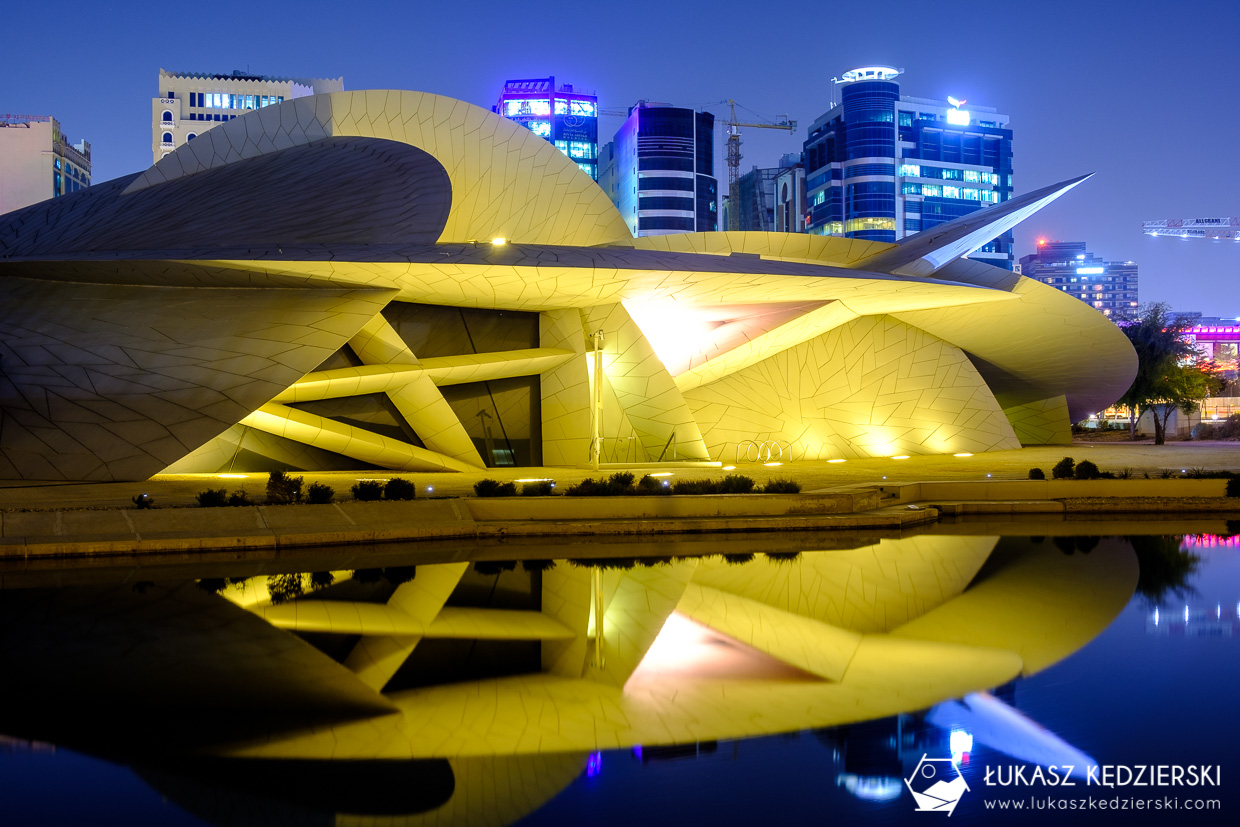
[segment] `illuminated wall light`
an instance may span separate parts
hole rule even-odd
[[[672,476],[674,472],[657,472],[648,474],[648,476],[653,477],[663,477]]]
[[[911,457],[908,455],[896,455],[891,457],[891,459],[896,460],[906,460]]]
[[[827,461],[829,462],[828,463],[832,464],[843,463],[847,461],[844,459],[832,459]]]
[[[959,452],[952,455],[959,458],[971,457],[975,454],[967,452]]]
[[[728,471],[735,470],[736,466],[734,465],[723,466],[722,470]]]
[[[770,467],[781,466],[784,464],[781,462],[776,461],[772,462],[767,462],[763,465]]]
[[[433,486],[428,485],[426,489],[427,493],[430,493],[434,491]]]
[[[507,239],[504,237],[496,237],[491,240],[491,244],[495,246],[501,246],[507,244]]]

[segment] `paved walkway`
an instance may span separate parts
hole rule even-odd
[[[800,482],[804,491],[861,483],[948,480],[1014,479],[1026,479],[1030,467],[1040,467],[1050,476],[1050,468],[1064,456],[1094,461],[1104,472],[1131,469],[1136,477],[1197,469],[1240,471],[1240,442],[1181,442],[1158,446],[1147,443],[1078,443],[1071,446],[1035,447],[963,457],[943,456],[916,456],[906,460],[879,459],[851,460],[843,463],[797,462],[771,467],[756,463],[742,463],[734,470],[664,466],[632,466],[635,475],[653,471],[671,471],[674,479],[718,477],[728,473],[745,473],[761,484],[772,478],[790,478]],[[260,504],[265,498],[266,474],[258,473],[239,478],[222,478],[218,475],[161,475],[140,483],[0,483],[0,510],[132,507],[131,497],[147,492],[158,506],[193,506],[196,494],[207,488],[245,489]],[[474,482],[487,476],[502,481],[541,478],[555,479],[560,489],[598,473],[585,469],[551,468],[488,469],[468,474],[439,473],[405,474],[417,484],[419,496],[471,496]],[[305,483],[322,482],[334,487],[338,499],[351,499],[350,489],[359,479],[396,477],[392,472],[371,470],[354,472],[304,472]]]

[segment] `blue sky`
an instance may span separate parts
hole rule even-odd
[[[342,77],[346,88],[414,88],[491,106],[505,78],[549,76],[597,92],[602,106],[622,110],[641,97],[693,107],[730,98],[765,116],[788,115],[802,125],[795,137],[773,130],[751,130],[744,136],[742,168],[773,166],[781,153],[799,151],[806,127],[829,107],[832,77],[858,65],[887,64],[903,68],[902,92],[940,100],[950,95],[1009,114],[1013,131],[1017,193],[1092,171],[1098,174],[1017,230],[1017,257],[1032,251],[1035,237],[1087,241],[1092,251],[1109,260],[1133,259],[1141,266],[1141,297],[1225,317],[1240,315],[1240,293],[1232,285],[1240,264],[1240,244],[1148,238],[1139,233],[1142,219],[1240,215],[1240,154],[1232,148],[1240,130],[1240,109],[1225,97],[1240,68],[1233,34],[1240,29],[1240,2],[1205,0],[1186,6],[1133,0],[1086,0],[1025,3],[961,0],[788,4],[690,0],[589,4],[526,2],[351,2],[148,4],[65,1],[56,4],[12,3],[3,16],[4,51],[0,52],[0,112],[55,115],[70,138],[91,141],[96,182],[139,170],[150,164],[150,99],[157,95],[158,69]],[[604,119],[599,132],[608,135],[620,122]]]

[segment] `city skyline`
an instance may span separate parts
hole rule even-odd
[[[811,19],[795,7],[783,16],[739,3],[627,4],[622,12],[645,25],[635,28],[552,26],[532,7],[514,22],[507,6],[490,3],[448,8],[373,3],[345,18],[334,5],[307,2],[295,18],[229,2],[216,3],[208,17],[199,9],[167,9],[156,22],[135,8],[68,2],[61,7],[82,36],[46,60],[46,45],[57,41],[46,16],[28,7],[8,12],[10,47],[2,60],[0,107],[4,112],[55,115],[72,135],[92,142],[96,183],[149,167],[149,109],[160,69],[344,77],[345,89],[383,88],[425,90],[489,107],[505,78],[556,75],[598,95],[601,108],[623,110],[642,98],[698,108],[727,97],[770,117],[786,114],[802,124],[793,137],[773,130],[745,130],[741,171],[774,165],[781,154],[800,151],[809,124],[839,98],[830,79],[857,65],[887,64],[903,68],[902,92],[927,99],[952,96],[1011,115],[1016,195],[1091,171],[1096,177],[1016,231],[1016,257],[1032,252],[1036,238],[1085,242],[1106,260],[1136,260],[1142,269],[1141,302],[1165,300],[1177,309],[1234,317],[1240,308],[1226,287],[1240,256],[1228,243],[1150,237],[1140,233],[1143,220],[1234,215],[1240,206],[1226,183],[1240,173],[1240,160],[1225,151],[1222,137],[1236,133],[1240,115],[1213,90],[1236,62],[1226,39],[1240,16],[1235,4],[1205,1],[1190,14],[1169,15],[1153,3],[1040,4],[1025,10],[964,1],[950,6],[950,16],[909,3],[895,3],[884,17],[849,8]],[[601,144],[620,126],[621,119],[602,118],[599,127]],[[691,42],[695,60],[668,45]]]

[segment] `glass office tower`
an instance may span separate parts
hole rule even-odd
[[[939,101],[902,95],[896,79],[903,70],[879,66],[851,70],[838,80],[841,100],[812,124],[804,148],[807,203],[806,232],[892,242],[990,205],[1008,200],[1012,195],[1011,136],[1007,116],[951,98]],[[969,256],[1012,270],[1012,234],[1007,232]]]

